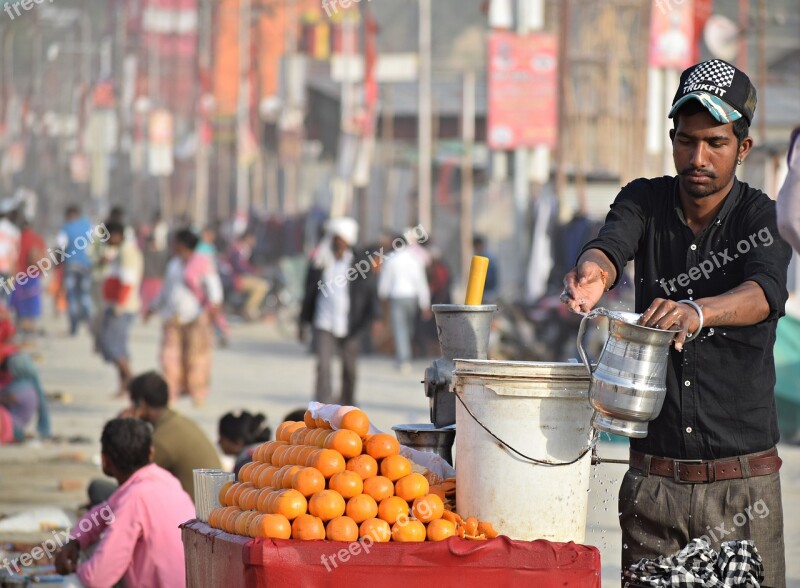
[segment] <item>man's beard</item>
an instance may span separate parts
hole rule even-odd
[[[721,184],[717,175],[713,172],[699,171],[692,168],[685,168],[679,172],[679,177],[683,188],[687,195],[696,199],[701,199],[712,195],[718,192],[725,184]],[[690,182],[689,175],[698,175],[710,178],[713,181],[703,184],[697,184]]]

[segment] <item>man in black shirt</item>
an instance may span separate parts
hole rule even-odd
[[[670,134],[677,176],[635,180],[621,190],[598,237],[585,246],[574,269],[565,276],[562,300],[575,312],[587,312],[598,303],[604,291],[617,285],[627,261],[635,261],[635,310],[642,314],[640,324],[661,329],[680,328],[669,357],[666,400],[658,417],[649,424],[647,438],[631,439],[630,466],[620,489],[623,570],[638,560],[676,552],[694,538],[703,536],[718,550],[721,542],[736,539],[753,539],[764,561],[766,586],[785,587],[783,524],[776,444],[779,438],[774,396],[775,374],[773,351],[777,321],[785,313],[787,269],[792,251],[778,233],[774,201],[760,191],[738,181],[734,173],[753,146],[748,133],[756,105],[756,91],[745,74],[724,61],[711,59],[684,71],[669,116],[675,120]]]

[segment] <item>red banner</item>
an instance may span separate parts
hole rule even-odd
[[[520,147],[546,146],[555,147],[557,140],[558,102],[557,39],[553,34],[536,34],[521,36],[507,32],[492,32],[489,39],[488,74],[488,142],[491,149],[512,149]]]
[[[683,70],[694,64],[696,59],[695,10],[695,0],[685,0],[680,3],[674,2],[657,3],[651,12],[649,55],[649,63],[651,67]]]

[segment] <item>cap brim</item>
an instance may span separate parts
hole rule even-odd
[[[673,117],[680,107],[690,100],[697,100],[706,108],[715,119],[722,123],[727,123],[734,122],[744,116],[737,110],[720,98],[711,94],[704,92],[692,92],[684,96],[674,103],[669,113],[669,118]]]

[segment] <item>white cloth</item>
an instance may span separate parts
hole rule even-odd
[[[16,269],[19,255],[20,232],[18,228],[5,217],[0,220],[0,273],[9,274],[14,273]]]
[[[317,298],[314,319],[314,326],[319,329],[327,331],[338,337],[345,337],[348,333],[348,326],[350,307],[349,287],[350,283],[347,277],[347,272],[352,266],[353,256],[352,252],[347,251],[340,260],[333,259],[323,270],[322,284]]]
[[[344,240],[350,247],[355,246],[358,238],[358,223],[353,219],[349,217],[342,217],[329,220],[326,229],[327,233],[332,236],[337,236]]]
[[[169,261],[167,267],[160,297],[157,303],[157,307],[163,319],[168,320],[175,318],[180,324],[187,324],[196,320],[203,313],[203,305],[187,285],[184,278],[185,265],[182,259],[176,256]],[[223,299],[223,288],[219,277],[214,271],[205,275],[202,281],[202,285],[209,303],[213,305],[220,304]]]
[[[378,290],[380,299],[407,298],[416,298],[421,310],[427,310],[430,306],[430,291],[423,263],[409,248],[405,247],[390,254],[382,268],[380,274]]]
[[[789,148],[787,175],[777,197],[777,210],[778,228],[782,237],[793,246],[794,250],[800,252],[800,129],[793,134],[793,140]]]

